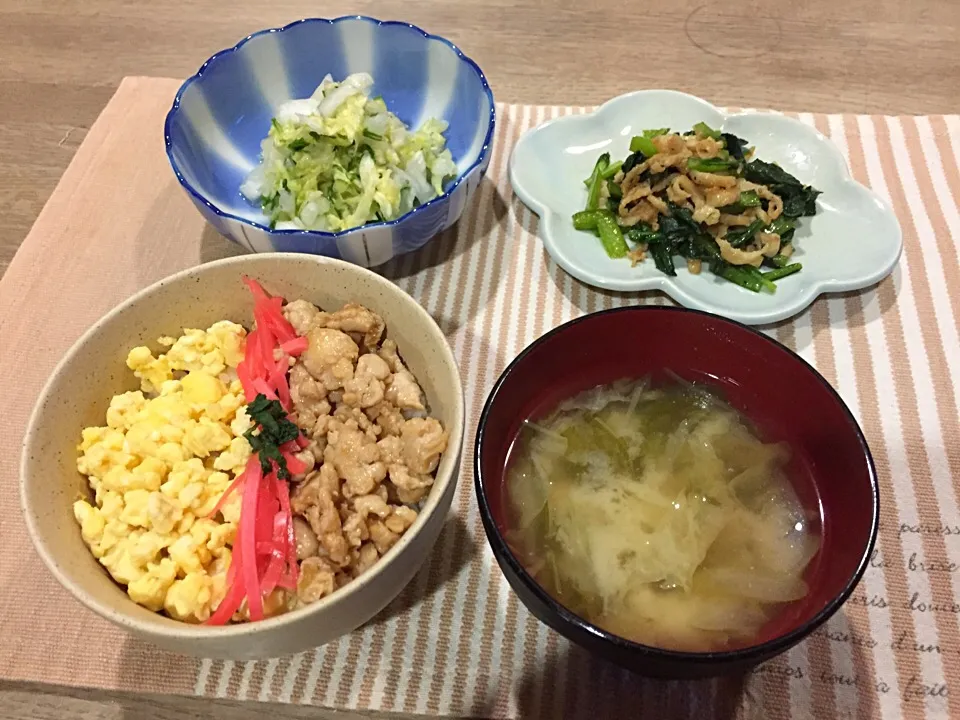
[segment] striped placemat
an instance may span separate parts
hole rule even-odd
[[[451,517],[427,565],[385,613],[347,638],[299,655],[260,662],[198,661],[165,654],[123,635],[74,603],[49,577],[29,548],[22,522],[7,515],[0,530],[4,561],[0,576],[0,636],[16,639],[0,656],[0,678],[445,716],[593,718],[960,718],[960,414],[960,173],[960,117],[893,117],[799,114],[838,143],[856,178],[892,202],[904,230],[905,252],[897,271],[873,289],[819,299],[805,314],[766,330],[815,365],[842,394],[863,427],[873,450],[882,484],[882,525],[877,550],[866,576],[842,611],[806,642],[745,677],[690,683],[660,683],[636,678],[582,652],[535,620],[512,593],[488,550],[473,497],[471,451],[481,404],[501,369],[528,343],[551,328],[581,314],[625,304],[669,302],[657,293],[627,295],[595,291],[572,279],[550,261],[536,235],[536,218],[513,198],[506,174],[510,150],[521,132],[542,121],[585,108],[500,105],[495,150],[487,178],[457,227],[421,250],[381,268],[437,319],[454,348],[466,386],[468,426],[460,485]],[[55,360],[86,325],[128,293],[173,270],[222,254],[226,248],[201,221],[170,177],[158,132],[177,81],[127,79],[90,133],[0,286],[0,370],[8,382],[16,375],[24,391],[0,422],[5,437],[18,437],[35,396]],[[0,448],[0,503],[15,508],[16,446]],[[48,320],[63,330],[29,346],[30,332]],[[160,248],[144,236],[163,232]]]

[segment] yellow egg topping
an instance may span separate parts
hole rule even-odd
[[[209,517],[229,484],[244,470],[252,449],[243,434],[252,427],[236,368],[243,359],[246,330],[238,324],[221,320],[206,330],[188,329],[178,338],[159,338],[166,351],[156,357],[147,346],[132,348],[126,363],[140,381],[141,389],[113,396],[106,414],[106,426],[84,428],[76,467],[88,478],[94,501],[76,500],[73,509],[84,539],[94,555],[135,602],[153,611],[164,611],[172,617],[189,622],[205,622],[225,594],[227,570],[240,511],[240,494],[234,494],[214,517]]]

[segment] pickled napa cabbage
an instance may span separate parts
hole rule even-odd
[[[367,73],[356,73],[337,83],[328,74],[310,98],[291,100],[280,107],[261,146],[261,163],[249,173],[240,190],[248,200],[259,202],[276,229],[303,229],[337,232],[373,222],[393,220],[442,194],[446,182],[458,173],[445,139],[446,122],[429,118],[418,130],[410,131],[379,97],[369,97],[374,79]]]

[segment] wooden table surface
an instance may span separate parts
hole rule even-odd
[[[217,10],[213,3],[188,0],[146,3],[117,0],[0,0],[0,187],[4,191],[6,220],[0,227],[0,274],[6,268],[86,133],[124,75],[187,76],[210,55],[254,31],[312,15],[365,14],[411,22],[453,40],[482,66],[499,101],[590,105],[639,87],[669,87],[691,92],[719,104],[830,112],[925,114],[957,112],[960,101],[960,4],[954,0],[745,0],[733,4],[695,0],[653,0],[631,3],[615,0],[388,0],[327,4],[302,2],[234,0]],[[321,718],[341,720],[387,716],[185,698],[166,698],[0,683],[0,717],[104,720],[178,718]]]

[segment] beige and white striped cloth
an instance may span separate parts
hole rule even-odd
[[[876,555],[864,580],[843,610],[809,640],[745,678],[666,684],[638,679],[581,652],[532,618],[513,595],[488,551],[473,496],[470,450],[482,401],[504,365],[539,334],[579,314],[626,304],[668,302],[657,294],[624,295],[595,291],[570,278],[547,257],[536,235],[536,219],[513,199],[507,177],[508,155],[519,134],[540,121],[585,109],[499,105],[496,143],[488,178],[456,229],[382,270],[425,306],[449,336],[464,377],[469,421],[460,486],[450,520],[429,562],[402,595],[378,618],[343,640],[296,656],[254,663],[200,661],[169,655],[131,639],[83,609],[62,591],[34,555],[15,507],[19,440],[31,405],[57,358],[96,317],[141,286],[178,269],[233,251],[202,222],[174,181],[163,154],[161,126],[178,81],[135,78],[126,80],[97,121],[0,284],[0,376],[13,393],[0,417],[0,507],[4,508],[0,533],[0,678],[144,691],[179,693],[446,716],[604,718],[860,718],[909,719],[960,718],[960,265],[960,117],[891,117],[800,114],[839,144],[855,176],[892,202],[904,230],[905,253],[894,275],[870,290],[821,298],[804,314],[767,330],[814,364],[839,390],[864,428],[877,462],[882,488],[882,527]]]

